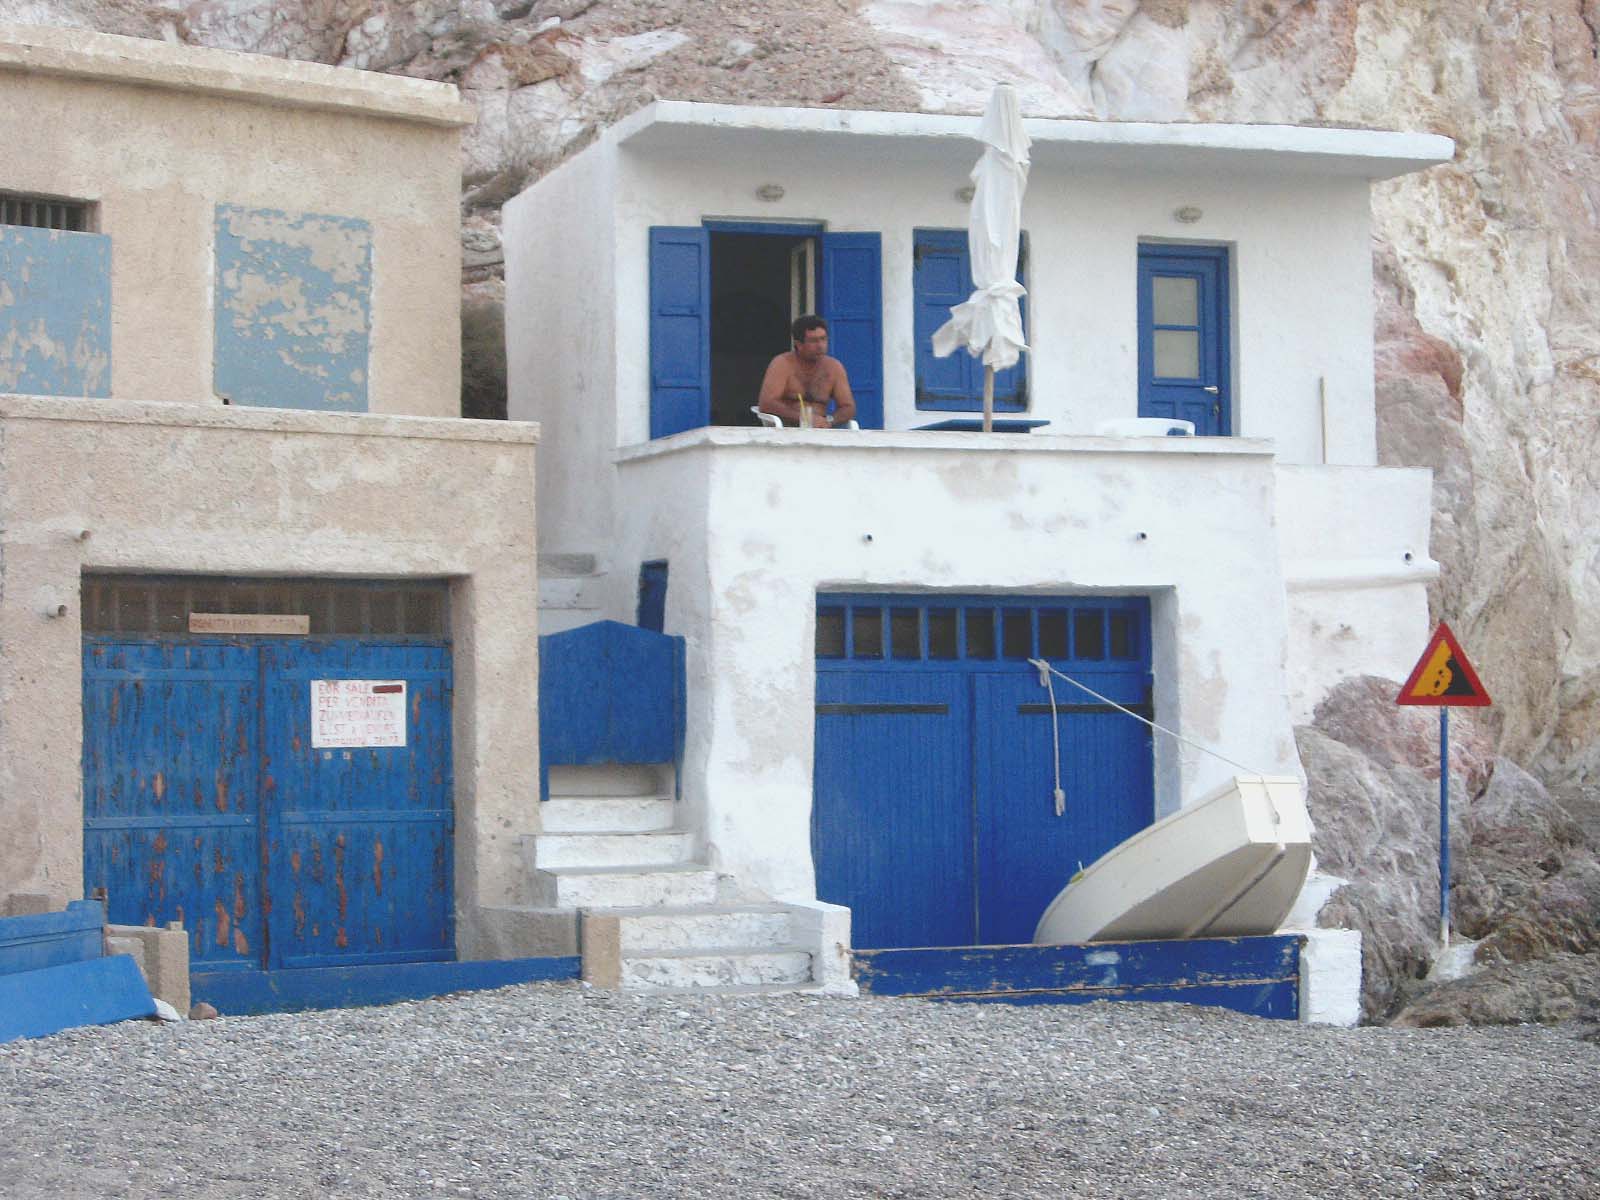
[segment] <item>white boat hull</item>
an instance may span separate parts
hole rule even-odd
[[[1034,944],[1050,944],[1263,935],[1275,932],[1288,914],[1306,878],[1311,858],[1310,825],[1299,780],[1285,776],[1241,776],[1122,842],[1072,879],[1049,906],[1035,929]]]

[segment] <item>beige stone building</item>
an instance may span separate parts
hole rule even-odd
[[[472,114],[449,85],[68,30],[0,26],[0,463],[0,917],[103,892],[114,923],[184,926],[194,971],[217,974],[490,957],[484,912],[519,901],[516,838],[537,790],[534,467],[537,426],[459,420],[459,133]]]

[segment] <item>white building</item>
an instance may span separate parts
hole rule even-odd
[[[1029,120],[1033,163],[1023,214],[1028,356],[998,387],[1000,417],[1026,423],[1018,432],[970,433],[982,370],[964,358],[934,360],[927,337],[968,290],[963,230],[977,118],[657,102],[627,118],[506,206],[510,415],[542,423],[541,561],[577,577],[547,580],[544,631],[603,616],[628,623],[665,577],[664,630],[687,638],[687,723],[679,789],[698,852],[734,895],[849,904],[858,946],[1020,942],[1073,867],[1235,772],[1229,762],[1147,730],[1059,680],[1060,749],[1052,743],[1049,698],[1026,659],[1034,656],[1255,771],[1299,773],[1292,728],[1342,676],[1402,671],[1425,636],[1429,473],[1376,467],[1369,185],[1450,158],[1446,137],[1336,129]],[[860,405],[860,432],[751,428],[761,368],[788,345],[787,320],[810,309],[826,317]],[[1125,436],[1139,416],[1190,418],[1199,437]]]

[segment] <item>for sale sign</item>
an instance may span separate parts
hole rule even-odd
[[[339,679],[310,681],[312,744],[313,748],[364,747],[404,747],[406,743],[406,683],[402,680]]]

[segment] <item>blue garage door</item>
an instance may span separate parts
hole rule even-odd
[[[1057,680],[1055,709],[1029,658],[1042,658],[1120,704],[1147,714],[1151,682],[1148,602],[1142,598],[961,598],[855,595],[818,597],[816,740],[812,837],[819,898],[851,907],[853,944],[871,948],[1028,942],[1040,914],[1073,873],[1153,820],[1152,755],[1147,727]],[[1064,804],[1054,800],[1058,761]]]
[[[183,922],[195,971],[436,961],[454,959],[450,651],[444,642],[350,638],[228,638],[89,635],[84,647],[85,890],[104,889],[112,922],[141,925]]]

